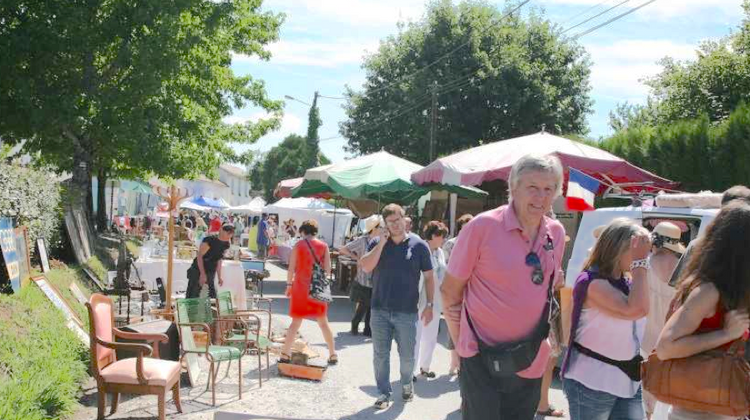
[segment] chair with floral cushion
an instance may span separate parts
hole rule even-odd
[[[244,322],[231,325],[220,333],[220,339],[222,344],[240,346],[244,346],[243,350],[247,352],[254,350],[257,352],[259,366],[258,370],[259,382],[259,386],[262,387],[262,360],[261,356],[264,351],[266,355],[267,375],[267,379],[270,379],[270,365],[269,350],[272,343],[271,337],[272,333],[272,316],[270,311],[257,309],[249,310],[241,310],[235,309],[232,299],[232,295],[230,291],[219,292],[216,301],[216,306],[218,310],[218,316],[222,319],[238,319]],[[268,322],[266,332],[264,335],[261,320],[258,313],[268,317]]]
[[[86,304],[90,321],[90,346],[92,370],[97,383],[98,393],[98,420],[104,419],[107,393],[113,394],[111,414],[116,413],[120,393],[157,395],[159,420],[165,420],[165,404],[166,392],[171,389],[174,401],[178,412],[182,412],[180,401],[180,366],[179,362],[148,358],[152,353],[158,358],[158,343],[167,341],[168,337],[163,334],[152,334],[130,333],[114,328],[114,311],[112,299],[101,294],[93,294]],[[126,350],[139,353],[137,357],[118,360],[115,351],[119,349]],[[124,343],[115,342],[116,338],[132,340],[143,340],[152,344]]]
[[[239,365],[239,399],[242,399],[242,368],[241,357],[245,354],[237,346],[211,345],[211,325],[216,325],[220,332],[224,329],[222,324],[227,325],[231,328],[238,324],[245,324],[244,342],[239,342],[243,349],[249,345],[248,330],[247,325],[240,318],[224,319],[214,317],[210,299],[206,298],[188,298],[176,300],[177,323],[181,336],[184,332],[183,327],[189,327],[184,329],[191,332],[194,327],[205,332],[208,337],[205,346],[195,345],[187,345],[185,339],[181,339],[182,358],[191,353],[205,356],[210,365],[209,380],[207,387],[211,385],[212,395],[212,404],[216,405],[215,388],[216,378],[221,362],[226,361],[230,362],[227,371],[231,365],[231,360],[237,360]],[[188,339],[187,343],[193,341]]]

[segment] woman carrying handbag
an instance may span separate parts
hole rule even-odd
[[[750,306],[750,206],[738,200],[723,208],[712,223],[687,262],[687,267],[682,273],[677,296],[673,305],[674,311],[666,323],[657,343],[656,352],[644,366],[644,384],[659,400],[673,404],[668,419],[673,420],[734,420],[748,412],[740,413],[748,407],[747,382],[750,378],[747,364],[742,357],[742,339],[750,325],[748,310]],[[727,369],[715,369],[722,365]]]
[[[291,358],[291,348],[299,328],[304,318],[310,318],[315,319],[320,327],[329,350],[328,364],[336,364],[338,359],[335,349],[333,334],[327,319],[327,310],[328,304],[310,296],[310,287],[314,272],[319,265],[324,271],[326,278],[330,277],[331,265],[328,244],[315,238],[318,232],[318,223],[314,220],[308,220],[303,222],[299,229],[301,240],[296,243],[291,255],[287,273],[286,296],[291,297],[290,308],[290,315],[293,321],[287,331],[279,362],[288,363]]]

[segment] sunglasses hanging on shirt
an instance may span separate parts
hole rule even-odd
[[[533,267],[534,270],[532,272],[531,281],[536,285],[541,285],[544,280],[544,273],[541,265],[541,261],[539,255],[535,252],[531,251],[526,255],[525,262],[526,266]],[[554,251],[554,245],[551,237],[547,236],[547,240],[543,248],[544,250],[549,251]]]

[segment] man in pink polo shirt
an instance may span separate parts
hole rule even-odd
[[[452,251],[447,273],[441,289],[449,330],[461,359],[462,420],[506,419],[519,420],[534,420],[540,394],[542,377],[551,351],[544,334],[549,310],[550,283],[561,264],[564,248],[565,231],[560,223],[545,216],[551,209],[554,199],[561,194],[563,171],[559,160],[552,156],[524,156],[513,166],[509,178],[510,204],[481,214],[465,225]],[[477,336],[486,346],[498,346],[538,336],[541,342],[535,355],[528,354],[530,363],[517,372],[493,375],[478,348]]]

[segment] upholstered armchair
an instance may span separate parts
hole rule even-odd
[[[120,393],[157,395],[159,420],[165,420],[165,393],[170,389],[178,412],[182,412],[180,401],[180,364],[176,362],[149,358],[152,353],[158,357],[158,343],[168,340],[165,334],[150,334],[130,333],[114,328],[114,313],[112,299],[101,294],[93,294],[86,306],[88,310],[90,322],[90,346],[92,369],[98,387],[98,419],[103,420],[107,393],[113,394],[111,414],[116,413]],[[118,360],[115,352],[118,348],[138,353],[137,357]],[[147,341],[152,345],[133,343],[116,343],[115,338]]]

